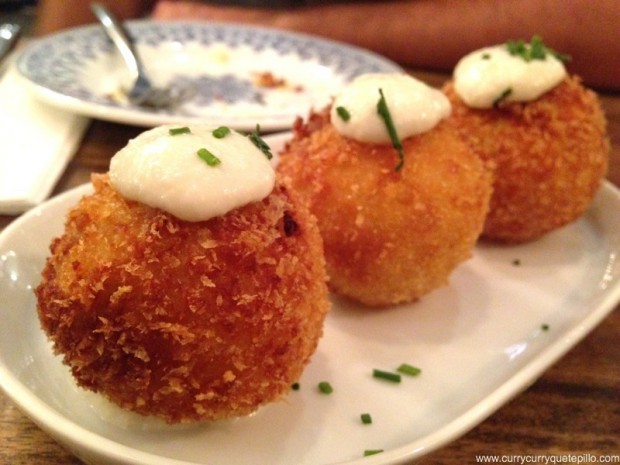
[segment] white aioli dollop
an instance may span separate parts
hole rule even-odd
[[[183,220],[194,222],[208,220],[255,201],[260,201],[272,192],[275,181],[275,172],[269,160],[246,136],[231,130],[226,136],[220,139],[213,136],[214,126],[190,125],[191,133],[170,135],[169,130],[180,126],[162,126],[146,131],[131,141],[112,158],[109,172],[111,183],[123,197],[166,211]],[[222,161],[216,166],[210,166],[196,154],[201,148],[205,148]]]
[[[534,100],[560,83],[566,77],[566,70],[563,63],[552,54],[547,53],[545,59],[534,59],[527,61],[517,55],[511,55],[506,46],[501,45],[487,47],[468,54],[459,61],[454,71],[454,88],[459,97],[469,106],[475,108],[491,108],[501,96],[506,94],[505,101],[527,102]]]
[[[402,140],[413,135],[425,132],[437,125],[440,120],[449,116],[451,111],[451,105],[443,93],[412,77],[405,74],[389,73],[373,73],[358,76],[335,98],[331,110],[331,120],[336,129],[342,135],[362,142],[390,144],[391,140],[384,121],[377,111],[377,104],[380,98],[379,88],[383,92],[391,118],[394,123],[398,137]],[[343,120],[336,110],[340,107],[344,108],[350,115],[348,122]]]

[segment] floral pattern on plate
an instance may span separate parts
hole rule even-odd
[[[119,54],[98,26],[88,26],[59,33],[35,42],[25,49],[18,60],[18,69],[36,96],[48,103],[92,117],[143,126],[194,121],[228,125],[237,129],[251,129],[258,123],[266,130],[289,129],[297,116],[306,116],[311,109],[326,105],[344,84],[361,74],[373,72],[403,72],[399,66],[383,57],[361,49],[311,36],[229,24],[180,22],[129,21],[127,26],[151,78],[157,85],[190,88],[192,97],[175,109],[157,110],[135,106],[126,101],[122,89],[128,85],[126,72]]]

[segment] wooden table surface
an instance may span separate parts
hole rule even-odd
[[[544,463],[545,458],[561,463],[598,463],[584,460],[592,457],[612,463],[620,463],[620,305],[607,318],[530,387],[461,438],[424,458],[423,464],[463,465],[476,463],[476,456],[485,455],[529,457],[531,463]],[[0,393],[0,465],[77,465],[82,463],[56,443],[15,408],[9,399]],[[91,172],[107,171],[110,156],[144,129],[99,121],[93,121],[78,151],[57,185],[54,195],[87,181]],[[600,95],[609,123],[608,128],[613,146],[608,177],[615,185],[620,186],[620,95]],[[432,84],[441,84],[443,77],[424,73],[415,73]],[[8,225],[15,217],[0,216],[0,230]]]

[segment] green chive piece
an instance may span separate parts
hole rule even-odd
[[[213,136],[218,139],[222,139],[223,138],[230,133],[230,129],[228,127],[224,126],[220,126],[212,132]]]
[[[493,106],[494,108],[498,108],[501,103],[502,102],[508,98],[512,93],[512,88],[506,88],[493,102]]]
[[[341,106],[336,107],[336,111],[339,116],[344,122],[348,122],[349,121],[351,116],[347,109]]]
[[[333,391],[333,389],[330,383],[325,381],[321,381],[323,382],[319,382],[318,387],[320,392],[326,394],[331,394]]]
[[[548,53],[563,62],[570,61],[570,57],[571,56],[559,53],[544,45],[542,38],[535,34],[528,45],[522,40],[508,40],[505,45],[510,54],[521,57],[524,61],[529,62],[533,60],[545,60]]]
[[[571,56],[567,54],[565,54],[549,49],[549,51],[555,58],[564,63],[570,62],[571,60]]]
[[[260,133],[260,127],[257,123],[255,131],[248,134],[248,137],[257,148],[263,152],[268,159],[272,159],[273,155],[270,148],[266,142],[261,138]]]
[[[377,111],[383,120],[391,140],[393,146],[398,152],[399,158],[399,162],[395,168],[396,173],[402,169],[404,162],[404,154],[402,145],[397,133],[395,126],[388,108],[386,100],[384,95],[382,89],[379,89],[380,98],[377,104]]]
[[[360,415],[361,420],[363,424],[372,424],[372,418],[370,414],[368,413],[364,413]]]
[[[169,135],[175,136],[176,135],[187,134],[191,132],[190,128],[186,126],[187,127],[170,128],[169,131]]]
[[[484,53],[482,56],[482,59],[487,60],[488,60],[492,57],[491,56],[489,53]]]
[[[220,164],[221,160],[216,156],[205,148],[202,148],[197,151],[198,156],[208,164],[209,166],[214,167]]]
[[[378,454],[383,452],[385,450],[381,449],[366,449],[368,450],[364,450],[364,456],[369,456]]]
[[[373,369],[373,377],[383,379],[397,383],[401,383],[401,375],[397,373],[389,372],[377,369]]]
[[[409,376],[417,376],[423,371],[419,368],[406,363],[402,363],[397,369],[397,371],[403,374],[405,374]]]
[[[548,331],[550,328],[551,327],[547,324],[542,324],[541,326],[541,330],[544,331]]]
[[[536,35],[532,37],[530,45],[530,58],[533,60],[544,60],[546,56],[547,52],[545,47],[540,36]]]
[[[511,55],[517,55],[521,56],[524,60],[528,61],[526,56],[527,54],[527,48],[523,40],[519,40],[515,41],[514,40],[510,40],[506,42],[506,46],[508,50]]]

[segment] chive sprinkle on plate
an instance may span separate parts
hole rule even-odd
[[[405,374],[409,376],[417,376],[423,371],[419,368],[406,363],[402,363],[397,369],[397,371],[403,374]]]
[[[397,383],[401,382],[401,374],[386,371],[377,369],[373,369],[373,377]]]
[[[318,388],[321,393],[326,394],[330,394],[333,392],[333,388],[329,382],[323,381],[318,384]]]

